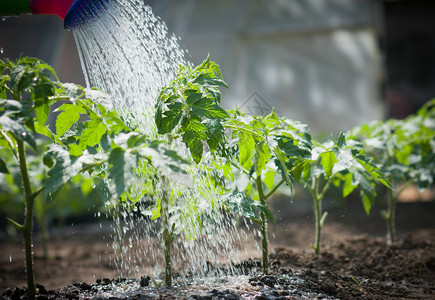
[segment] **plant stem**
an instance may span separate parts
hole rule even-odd
[[[262,266],[263,272],[264,274],[268,274],[268,268],[269,264],[268,259],[268,233],[267,235],[268,228],[268,224],[267,219],[263,211],[260,215],[260,228],[262,236]],[[267,206],[262,186],[261,175],[262,174],[258,175],[256,179],[257,187],[260,203],[265,206]]]
[[[326,183],[323,187],[321,192],[318,191],[320,178],[315,176],[313,183],[313,185],[310,189],[313,196],[314,203],[315,225],[316,234],[315,237],[315,242],[313,248],[317,256],[320,252],[321,231],[323,226],[323,222],[322,217],[323,219],[322,206],[322,201],[332,182],[332,177],[328,179]]]
[[[32,194],[28,171],[27,167],[25,149],[23,141],[16,139],[17,143],[19,161],[20,169],[22,180],[26,203],[25,204],[25,219],[22,232],[24,239],[26,268],[27,284],[27,293],[28,299],[34,299],[35,297],[36,291],[34,274],[33,251],[32,238],[33,224],[33,220],[34,198]]]
[[[396,197],[393,196],[393,192],[390,188],[388,191],[388,215],[386,219],[387,223],[387,244],[390,245],[395,242],[395,213],[395,209]]]
[[[162,176],[162,187],[161,210],[162,234],[162,246],[164,265],[164,282],[166,287],[172,286],[172,277],[171,254],[171,247],[172,237],[171,228],[169,222],[169,197],[166,184],[167,185],[166,177]]]
[[[313,200],[314,198],[315,214],[315,226],[316,230],[315,241],[313,248],[315,251],[316,255],[318,255],[320,251],[321,228],[321,209],[322,211],[321,204],[321,199],[318,198],[317,194],[314,194]]]
[[[286,182],[285,178],[281,180],[276,186],[271,189],[273,190],[269,190],[271,191],[266,195],[264,197],[265,200],[269,198],[284,182]]]
[[[395,242],[396,237],[395,230],[396,207],[396,204],[398,199],[400,195],[405,189],[411,185],[411,182],[407,182],[399,191],[398,190],[394,196],[393,191],[393,189],[388,189],[387,199],[388,201],[388,209],[387,213],[384,217],[386,221],[387,225],[387,244],[390,245]]]

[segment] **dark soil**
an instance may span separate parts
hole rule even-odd
[[[277,223],[270,228],[271,236],[271,275],[260,275],[260,259],[246,260],[241,265],[252,272],[248,275],[194,280],[190,278],[175,278],[175,287],[170,289],[159,288],[157,279],[145,276],[137,279],[109,279],[117,276],[111,261],[113,253],[111,242],[81,233],[66,240],[52,240],[48,247],[52,258],[47,260],[42,258],[39,244],[35,244],[35,258],[36,280],[40,283],[38,299],[266,299],[435,299],[435,202],[399,203],[397,212],[398,220],[398,241],[391,246],[387,246],[383,237],[385,230],[377,210],[367,218],[358,205],[344,208],[329,208],[330,214],[325,224],[321,254],[316,257],[310,247],[314,231],[310,212],[296,203],[292,213],[282,212],[281,202],[275,201],[274,208],[278,215]],[[25,284],[25,275],[22,257],[22,243],[1,240],[0,251],[0,295],[0,299],[25,299],[25,288],[19,288]],[[245,246],[248,250],[253,247],[253,242],[247,241]]]

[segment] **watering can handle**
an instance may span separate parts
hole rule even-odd
[[[25,14],[54,15],[56,15],[63,20],[72,4],[73,4],[75,0],[0,0],[0,16],[11,16]]]

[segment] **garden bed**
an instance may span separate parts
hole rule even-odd
[[[399,240],[390,247],[386,246],[382,231],[384,223],[376,210],[369,217],[365,217],[357,202],[351,202],[344,208],[329,208],[328,220],[325,224],[323,246],[320,256],[316,256],[310,247],[314,229],[313,221],[308,210],[299,207],[281,214],[277,211],[277,223],[269,229],[276,234],[271,237],[271,275],[261,276],[260,252],[257,259],[251,260],[246,256],[243,264],[254,273],[235,277],[209,278],[174,280],[175,288],[167,289],[154,287],[154,277],[149,281],[143,273],[142,284],[140,279],[108,279],[118,277],[112,262],[113,253],[110,240],[84,234],[85,230],[77,229],[70,239],[50,241],[49,248],[51,258],[47,260],[42,259],[39,244],[35,245],[36,280],[41,284],[39,299],[76,299],[80,298],[111,299],[171,299],[176,298],[207,299],[236,299],[240,298],[275,299],[435,299],[435,221],[433,217],[435,202],[399,203],[397,214]],[[25,296],[24,290],[14,288],[25,285],[22,244],[18,242],[3,241],[1,245],[0,272],[0,292],[5,299],[18,299]],[[244,246],[248,249],[254,249],[253,241],[246,241]],[[280,201],[275,201],[274,210],[280,209]]]

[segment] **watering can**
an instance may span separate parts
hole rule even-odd
[[[64,21],[64,28],[72,28],[78,25],[85,23],[94,19],[98,16],[99,11],[106,7],[109,0],[0,0],[0,16],[15,16],[24,14],[45,15],[56,15]]]

